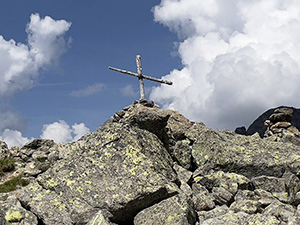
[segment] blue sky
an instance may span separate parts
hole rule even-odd
[[[110,0],[86,1],[67,0],[61,1],[53,0],[33,1],[10,0],[0,2],[0,121],[0,138],[12,145],[21,145],[33,138],[51,138],[57,142],[72,141],[89,131],[94,131],[117,111],[139,99],[138,79],[108,70],[108,65],[136,72],[135,54],[142,55],[143,72],[148,75],[173,81],[173,85],[159,85],[149,81],[145,82],[147,97],[164,108],[177,110],[191,120],[205,123],[208,127],[233,130],[238,126],[248,126],[262,113],[268,109],[282,105],[299,107],[300,73],[300,0],[205,0],[156,0],[148,1],[132,0],[124,1]]]
[[[139,97],[138,82],[135,78],[113,72],[107,69],[109,65],[130,70],[136,71],[135,54],[141,54],[144,73],[157,77],[167,74],[173,68],[180,67],[180,58],[171,56],[176,38],[176,34],[170,33],[167,28],[162,26],[155,22],[151,8],[161,1],[146,1],[132,0],[126,1],[108,0],[94,1],[90,0],[82,1],[39,1],[31,0],[26,2],[14,1],[1,1],[0,6],[0,34],[7,40],[11,39],[26,44],[27,40],[26,25],[29,21],[31,13],[39,13],[41,18],[48,16],[55,20],[64,20],[73,23],[65,35],[66,40],[71,37],[72,41],[66,53],[61,57],[58,65],[48,67],[41,71],[32,88],[20,91],[9,97],[10,108],[22,118],[24,125],[16,128],[21,130],[25,137],[39,137],[44,124],[48,124],[64,119],[68,124],[83,123],[93,131],[117,111],[130,104]],[[99,91],[87,96],[71,95],[75,92],[99,84]],[[129,90],[128,96],[122,94],[121,89],[127,86]],[[157,84],[150,82],[145,82],[146,89]],[[133,88],[134,93],[130,93],[130,87]]]

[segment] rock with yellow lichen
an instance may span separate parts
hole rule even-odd
[[[162,201],[138,213],[134,220],[134,225],[151,225],[155,224],[174,225],[184,225],[195,224],[196,220],[196,215],[191,203],[187,197],[183,195],[177,195]]]
[[[243,136],[230,131],[209,129],[202,123],[191,122],[176,111],[162,109],[153,103],[143,100],[135,103],[118,112],[96,131],[85,135],[78,142],[57,144],[50,140],[35,140],[21,148],[8,149],[5,143],[0,142],[0,170],[0,224],[31,225],[39,224],[50,225],[57,224],[71,225],[75,224],[102,225],[125,225],[170,224],[175,225],[222,224],[300,224],[300,153],[299,146],[287,140],[279,141],[271,137],[262,139],[258,134]],[[26,184],[14,182],[15,177],[26,180]]]

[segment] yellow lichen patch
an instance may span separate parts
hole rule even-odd
[[[149,175],[149,174],[146,170],[144,173],[143,171],[143,176],[148,177]]]
[[[196,183],[201,181],[204,177],[200,176],[198,176],[194,178],[194,180]]]
[[[135,167],[129,170],[132,175],[135,176],[136,174],[137,169],[138,171],[138,167]]]
[[[104,154],[105,156],[110,158],[111,156],[112,158],[112,154],[108,152],[105,152]]]
[[[31,185],[30,188],[30,190],[34,191],[34,192],[38,190],[39,188],[39,186],[37,185]]]
[[[75,180],[68,180],[67,182],[67,186],[69,186],[69,187],[73,185],[75,182]]]
[[[125,197],[125,199],[129,201],[130,199],[131,201],[132,195],[133,194],[127,194]]]
[[[46,182],[46,185],[49,187],[54,187],[58,186],[58,183],[52,178]]]
[[[80,194],[84,194],[83,188],[80,186],[76,188],[76,191],[80,193]]]
[[[85,181],[85,184],[87,184],[91,185],[92,183],[92,181]]]
[[[114,194],[113,197],[113,199],[115,199],[119,197],[119,194]]]
[[[168,216],[167,220],[167,224],[171,224],[170,225],[179,220],[180,219],[180,215],[179,215],[175,213],[176,214],[170,215]]]
[[[115,144],[113,142],[109,144],[105,147],[109,148],[112,148]]]
[[[36,199],[39,200],[43,199],[44,197],[42,194],[38,193]]]
[[[11,209],[9,209],[8,212],[6,212],[5,218],[7,222],[20,222],[24,217],[22,215],[19,211],[14,211]]]
[[[61,202],[56,198],[55,199],[50,201],[50,204],[51,202],[54,206],[59,207],[57,208],[61,211],[66,208],[65,204],[64,204]]]

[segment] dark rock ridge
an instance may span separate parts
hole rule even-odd
[[[142,101],[129,106],[118,112],[95,132],[87,134],[78,141],[73,143],[56,144],[50,140],[35,140],[20,148],[8,149],[6,143],[0,142],[0,176],[0,224],[6,225],[10,224],[51,225],[67,224],[110,225],[114,224],[127,225],[151,225],[155,224],[186,225],[202,224],[206,225],[231,224],[300,224],[300,149],[295,140],[300,138],[292,133],[293,138],[282,141],[275,140],[274,135],[262,139],[258,134],[246,136],[225,130],[211,130],[202,123],[191,122],[176,111],[161,109],[152,102]],[[272,112],[264,119],[266,120],[271,116]]]

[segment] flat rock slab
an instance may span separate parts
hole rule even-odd
[[[227,172],[236,172],[250,178],[263,175],[276,177],[280,177],[288,170],[296,174],[298,174],[300,170],[300,151],[299,147],[290,143],[285,143],[273,141],[269,139],[261,139],[258,134],[249,136],[238,135],[230,131],[222,130],[201,129],[199,136],[195,136],[194,134],[196,130],[190,129],[190,138],[194,141],[192,153],[199,171],[203,173],[212,169],[217,170],[221,170]]]

